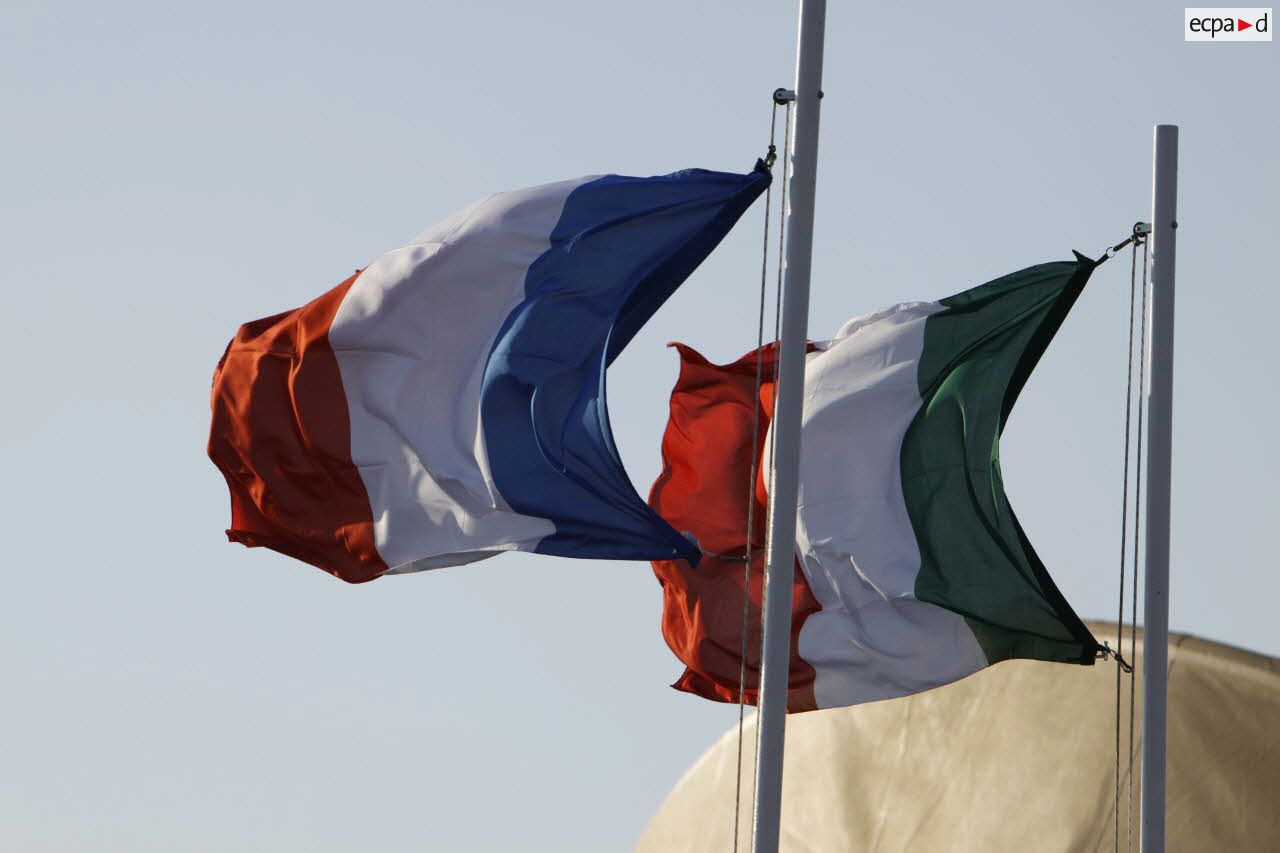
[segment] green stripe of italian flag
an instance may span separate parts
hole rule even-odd
[[[802,570],[821,609],[808,615],[798,631],[798,653],[813,669],[816,707],[834,707],[910,694],[953,681],[995,662],[1015,658],[1091,664],[1099,645],[1060,594],[1022,530],[1005,495],[999,464],[999,437],[1021,388],[1097,265],[1078,253],[1075,260],[1031,267],[937,302],[902,304],[850,322],[808,357],[803,419],[797,545]]]

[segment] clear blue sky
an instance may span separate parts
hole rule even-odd
[[[488,192],[589,173],[655,174],[689,166],[746,171],[766,145],[770,91],[791,81],[795,9],[788,3],[547,3],[8,3],[0,13],[0,155],[7,333],[1,339],[7,585],[0,599],[0,848],[28,851],[622,850],[630,846],[675,780],[737,713],[668,689],[680,668],[659,636],[660,591],[646,564],[576,562],[524,555],[353,588],[273,553],[226,544],[227,495],[205,453],[211,369],[239,323],[300,304],[436,220]],[[1024,265],[1100,250],[1149,214],[1151,124],[1182,125],[1172,627],[1278,655],[1276,326],[1280,289],[1269,255],[1277,230],[1280,45],[1183,44],[1180,4],[1021,4],[832,4],[827,45],[811,334],[828,337],[848,317],[901,300],[940,297]],[[1004,440],[1004,473],[1023,524],[1070,601],[1089,618],[1114,614],[1128,274],[1124,259],[1099,271],[1023,395]],[[653,479],[676,359],[662,344],[678,338],[723,361],[752,348],[760,214],[758,207],[637,338],[610,376],[612,419],[629,471],[643,492]]]

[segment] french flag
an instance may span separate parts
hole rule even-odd
[[[429,229],[302,307],[243,325],[230,343],[214,374],[209,456],[226,477],[231,496],[231,541],[275,549],[350,582],[476,561],[510,549],[583,558],[698,560],[698,548],[658,516],[636,493],[612,440],[605,394],[606,369],[641,327],[711,251],[770,182],[769,172],[761,164],[745,175],[691,169],[659,177],[588,177],[490,196]]]

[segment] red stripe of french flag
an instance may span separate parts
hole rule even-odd
[[[215,370],[211,397],[212,421],[208,454],[223,472],[231,494],[232,525],[226,534],[231,541],[271,548],[329,572],[354,584],[374,579],[388,568],[376,549],[370,500],[358,470],[350,458],[351,434],[348,405],[336,356],[327,336],[336,314],[359,272],[305,306],[242,325]]]

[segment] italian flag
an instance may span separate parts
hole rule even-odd
[[[847,322],[833,340],[811,344],[806,369],[801,450],[789,711],[836,707],[912,694],[955,680],[1012,657],[1092,665],[1100,646],[1061,595],[1030,543],[1005,496],[999,461],[999,437],[1023,385],[1097,265],[1077,252],[1075,260],[1030,267],[936,302],[905,303]],[[777,351],[773,344],[727,365],[714,365],[689,348],[678,344],[680,367],[663,444],[664,470],[650,492],[650,505],[676,528],[696,538],[705,555],[696,567],[681,559],[652,563],[664,590],[663,634],[687,669],[674,687],[716,700],[737,701],[742,656],[744,557],[748,551],[747,512],[752,509],[746,700],[754,703],[758,677],[772,382],[755,392],[757,361],[771,378]]]

